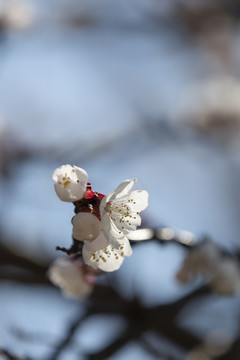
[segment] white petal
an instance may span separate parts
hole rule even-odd
[[[105,208],[107,204],[107,203],[113,194],[114,193],[109,193],[111,194],[107,194],[104,198],[103,197],[100,203],[99,212],[100,210],[100,214],[102,217],[105,212]]]
[[[109,199],[110,201],[121,197],[127,194],[131,189],[137,180],[138,179],[128,179],[120,183],[120,184],[115,190],[112,194],[111,198]]]
[[[102,226],[102,230],[106,238],[108,243],[110,244],[115,248],[119,248],[120,246],[120,242],[123,241],[124,241],[125,237],[122,231],[116,227],[116,226],[110,217],[108,213],[106,213],[102,216],[101,220]]]
[[[56,182],[58,182],[60,176],[64,176],[65,172],[69,173],[70,171],[71,173],[72,167],[72,166],[68,164],[64,165],[63,165],[54,170],[54,171],[52,175],[52,179]]]
[[[124,255],[127,256],[131,256],[132,254],[132,249],[129,241],[126,237],[122,245],[124,246]]]
[[[75,171],[77,177],[79,181],[84,182],[82,183],[87,183],[88,177],[88,175],[86,171],[85,170],[74,165],[73,167]]]
[[[76,240],[83,241],[89,241],[93,240],[100,234],[101,228],[101,224],[97,217],[94,215],[90,213],[81,212],[79,213],[73,217],[72,221],[73,225],[73,230],[72,232],[73,236]]]
[[[103,234],[100,234],[99,237],[91,242],[86,242],[83,247],[83,256],[85,263],[94,268],[99,269],[106,272],[111,272],[119,269],[124,259],[124,256],[130,256],[132,252],[129,242],[127,239],[122,242],[119,249],[116,249],[110,245],[108,245],[107,241]]]
[[[61,185],[57,183],[55,183],[54,186],[55,191],[57,195],[60,199],[61,200],[65,202],[73,202],[82,199],[83,196],[86,190],[86,185],[82,186],[81,184],[76,184],[72,183],[70,184],[65,188]]]
[[[89,296],[92,291],[93,287],[85,281],[83,273],[81,267],[77,266],[72,260],[65,258],[58,258],[50,267],[48,273],[49,278],[54,285],[58,286],[66,297],[80,299],[78,298],[83,298]]]
[[[144,210],[148,205],[148,192],[144,190],[135,190],[130,193],[131,194],[126,195],[120,199],[116,200],[115,199],[115,204],[117,204],[120,202],[126,202],[126,204],[130,207],[130,211],[134,213],[140,212]]]
[[[96,251],[104,249],[108,244],[106,239],[103,233],[101,232],[97,238],[90,242],[85,242],[84,245],[85,252],[91,252],[91,253]]]

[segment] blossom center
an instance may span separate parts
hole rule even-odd
[[[102,262],[106,263],[112,255],[115,259],[116,260],[118,260],[120,256],[123,257],[124,257],[125,253],[124,252],[124,245],[123,243],[120,247],[120,249],[118,250],[111,246],[111,247],[109,246],[99,252],[100,251],[96,251],[92,253],[91,260],[96,263]]]
[[[66,171],[64,175],[65,176],[59,177],[59,179],[58,184],[63,186],[65,188],[69,185],[70,185],[73,179],[69,176],[67,175],[69,175]],[[72,173],[75,173],[75,171],[76,170],[72,169]],[[76,181],[79,182],[79,180]]]
[[[104,210],[109,213],[110,218],[114,221],[117,221],[122,229],[125,229],[125,226],[132,225],[132,220],[134,219],[135,221],[136,217],[130,207],[129,204],[136,204],[136,203],[133,199],[129,199],[123,202],[119,201],[114,202],[110,200],[105,206]],[[139,212],[134,213],[139,215]]]

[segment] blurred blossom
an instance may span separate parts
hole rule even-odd
[[[191,279],[199,275],[202,275],[208,278],[212,277],[217,267],[221,260],[221,254],[217,246],[210,240],[206,240],[201,243],[195,247],[190,250],[180,270],[177,275],[177,279],[181,282],[187,282]]]
[[[217,265],[216,271],[210,283],[214,291],[222,295],[232,295],[240,292],[240,268],[238,264],[234,259],[227,258],[222,260],[218,266]]]
[[[213,291],[222,295],[232,295],[240,292],[240,267],[235,259],[224,257],[221,253],[219,248],[212,242],[208,240],[204,240],[201,244],[190,250],[181,268],[177,274],[177,279],[183,283],[188,281],[200,275],[204,277],[208,280],[210,280],[210,285]]]
[[[25,0],[0,0],[0,23],[1,23],[7,28],[13,29],[15,30],[19,30],[27,28],[32,25],[32,24],[34,20],[34,10],[31,3]]]
[[[146,228],[142,229],[139,229],[134,231],[130,231],[128,235],[128,239],[134,241],[150,240],[151,239],[154,237],[154,230],[150,228]]]
[[[88,281],[88,275],[86,272],[84,267],[79,265],[78,263],[68,258],[58,258],[50,267],[48,273],[49,278],[53,284],[59,287],[64,295],[67,297],[75,299],[79,299],[87,297],[90,295],[93,289],[93,285]]]
[[[207,336],[204,341],[204,346],[208,354],[215,357],[215,356],[219,356],[225,353],[231,346],[234,340],[234,339],[229,333],[229,332],[219,329],[217,330],[211,331]]]
[[[165,228],[164,228],[157,230],[157,236],[165,240],[173,240],[173,239],[175,235],[175,233],[173,229],[168,227],[167,227]]]
[[[184,360],[213,360],[206,352],[203,346],[200,346],[194,349],[190,352],[188,354],[185,358]]]
[[[220,330],[213,330],[215,331],[210,331],[207,335],[202,344],[196,347],[190,352],[188,354],[185,360],[211,360],[215,359],[216,356],[220,356],[226,353],[232,344],[233,340],[233,338],[226,331]]]
[[[168,227],[164,227],[156,230],[156,237],[161,240],[167,241],[171,240],[175,240],[183,244],[190,246],[194,245],[196,241],[196,236],[191,232],[184,230],[179,229],[175,229]]]
[[[183,96],[176,109],[174,117],[178,118],[202,132],[207,134],[214,135],[224,141],[229,140],[231,141],[233,137],[240,136],[240,104],[239,100],[240,96],[240,82],[235,78],[222,76],[222,77],[205,81],[189,89]]]

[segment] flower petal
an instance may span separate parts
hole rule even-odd
[[[131,256],[132,254],[132,249],[129,241],[125,236],[125,239],[123,243],[121,244],[120,249],[120,251],[121,249],[122,251],[121,246],[124,246],[123,251],[124,249],[124,256]]]
[[[107,204],[107,203],[110,199],[112,197],[113,193],[110,193],[108,194],[102,198],[101,202],[100,203],[99,212],[100,210],[100,214],[102,217],[105,212],[105,208]]]
[[[54,170],[52,174],[52,179],[56,182],[60,181],[59,180],[59,177],[66,173],[67,171],[67,173],[71,172],[72,168],[73,167],[69,164],[65,164],[67,165],[63,165]]]
[[[73,167],[76,173],[76,175],[79,181],[84,182],[82,183],[87,183],[88,177],[88,176],[87,172],[83,169],[74,165]]]
[[[134,213],[140,212],[144,210],[148,205],[148,192],[144,190],[134,190],[120,199],[115,200],[115,204],[117,204],[119,202],[126,202],[128,207],[129,207],[131,212]]]
[[[109,201],[120,198],[121,197],[127,194],[131,189],[137,180],[138,179],[128,179],[120,183],[120,184],[115,190],[112,194],[111,198],[107,201]]]
[[[83,197],[86,188],[81,186],[82,185],[72,183],[67,186],[69,187],[65,188],[61,185],[57,183],[55,183],[54,186],[55,191],[57,195],[60,199],[61,200],[65,202],[73,202],[79,200]]]
[[[102,231],[104,234],[106,238],[108,243],[110,244],[115,248],[119,248],[120,246],[120,242],[125,240],[125,236],[121,230],[116,227],[116,226],[110,217],[108,213],[104,213],[101,220],[102,224]]]

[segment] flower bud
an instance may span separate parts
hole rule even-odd
[[[55,170],[52,175],[52,178],[55,182],[54,187],[57,195],[62,201],[69,202],[74,202],[79,200],[83,198],[86,188],[88,176],[85,170],[76,166],[72,166],[68,164],[60,167]]]
[[[100,234],[101,228],[101,224],[97,217],[94,215],[90,213],[81,212],[79,213],[73,217],[72,221],[73,225],[73,229],[72,234],[75,239],[81,241],[90,241],[95,239]]]

